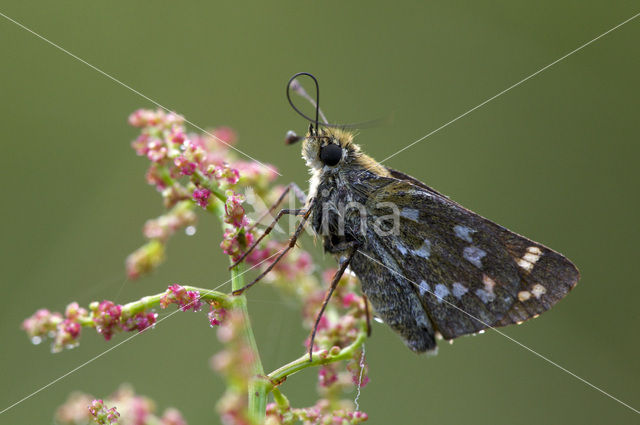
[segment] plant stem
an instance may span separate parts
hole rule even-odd
[[[283,381],[289,376],[303,369],[310,367],[334,362],[351,358],[356,350],[365,342],[367,335],[366,329],[361,329],[356,338],[351,344],[338,351],[333,349],[329,351],[325,350],[313,353],[312,361],[308,360],[310,355],[306,354],[295,360],[281,367],[267,375],[268,381],[268,391],[272,390],[274,386]]]
[[[132,315],[152,308],[160,304],[160,300],[167,294],[167,290],[160,293],[144,297],[138,300],[122,305],[122,313],[125,315]],[[227,308],[231,306],[232,300],[229,295],[220,292],[192,286],[183,286],[184,289],[188,291],[198,291],[200,295],[200,299],[206,301],[210,300],[215,301],[222,307]],[[94,318],[90,316],[78,318],[79,323],[84,326],[94,326]]]
[[[266,412],[267,392],[268,386],[267,382],[264,378],[264,372],[259,353],[255,340],[248,312],[245,294],[234,297],[233,304],[237,308],[242,312],[244,321],[244,337],[253,354],[252,358],[253,360],[249,366],[254,377],[249,383],[248,392],[248,411],[250,419],[256,424],[260,424],[264,423]],[[232,290],[236,290],[244,287],[244,281],[242,277],[242,265],[238,265],[231,270]]]

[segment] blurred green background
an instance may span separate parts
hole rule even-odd
[[[283,184],[293,180],[306,187],[307,172],[297,148],[282,145],[286,130],[304,131],[307,124],[291,111],[284,97],[285,81],[298,70],[316,73],[322,85],[322,106],[331,121],[360,121],[394,114],[391,124],[361,130],[358,140],[374,158],[384,158],[640,11],[638,1],[564,1],[434,2],[330,1],[262,2],[36,1],[2,0],[0,11],[204,128],[226,124],[239,131],[239,149],[280,169]],[[638,236],[638,177],[640,89],[640,17],[397,156],[387,163],[419,178],[477,212],[566,254],[582,269],[581,283],[564,301],[538,319],[503,332],[633,406],[640,407]],[[124,257],[143,242],[141,227],[146,219],[162,213],[160,197],[144,182],[145,160],[137,157],[128,144],[138,133],[125,121],[132,110],[153,105],[0,16],[0,92],[2,216],[2,307],[0,314],[2,409],[114,345],[87,331],[77,349],[52,356],[46,344],[33,347],[19,328],[21,321],[41,306],[61,311],[72,299],[84,304],[104,298],[124,302],[158,291],[175,281],[213,287],[228,279],[216,222],[203,219],[195,237],[177,236],[170,244],[168,262],[151,276],[131,284],[124,279]],[[542,424],[638,423],[638,415],[494,332],[442,345],[436,358],[414,356],[386,326],[376,324],[367,346],[371,381],[359,399],[372,424]],[[201,315],[181,314],[112,351],[1,415],[0,424],[52,423],[54,410],[76,388],[104,398],[125,381],[164,406],[181,408],[190,424],[219,423],[213,406],[223,390],[222,382],[208,367],[208,358],[221,347]],[[281,302],[266,284],[249,292],[250,308],[265,367],[270,370],[303,353],[299,312]],[[282,389],[301,407],[315,400],[316,371],[308,370],[289,379]],[[321,250],[308,239],[303,243],[322,259]]]

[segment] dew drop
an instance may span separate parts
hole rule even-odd
[[[485,332],[485,330],[481,330],[477,333],[480,334],[484,334]]]
[[[380,317],[374,316],[373,320],[374,318],[374,322],[375,321],[379,323],[384,323],[384,322]]]
[[[193,236],[196,232],[196,227],[191,225],[185,228],[185,234],[188,236]]]

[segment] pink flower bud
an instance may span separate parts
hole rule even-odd
[[[183,143],[186,139],[186,134],[185,136],[184,129],[180,126],[174,126],[171,130],[171,132],[169,136],[169,140],[174,143],[179,145]]]
[[[237,228],[241,227],[245,227],[248,223],[247,219],[245,215],[245,211],[241,204],[245,201],[244,196],[236,193],[231,190],[227,190],[225,194],[226,194],[227,198],[225,205],[225,216],[224,221],[227,223],[232,225]]]
[[[234,130],[229,127],[219,127],[213,130],[212,135],[218,140],[222,141],[227,145],[234,145],[237,139],[237,136]]]
[[[208,316],[209,322],[211,327],[220,325],[224,319],[224,318],[226,314],[226,310],[223,308],[216,308],[213,304],[211,305],[210,306],[210,313],[209,311]]]
[[[342,304],[344,308],[347,308],[353,305],[357,305],[359,303],[359,299],[358,296],[353,293],[347,293],[342,299]]]
[[[98,424],[102,425],[106,425],[117,424],[120,416],[115,407],[107,408],[102,400],[93,400],[91,404],[88,408],[90,414],[94,417],[94,421]]]
[[[318,382],[321,387],[328,387],[337,381],[338,377],[336,372],[334,368],[329,365],[324,365],[320,367],[318,374]]]
[[[130,279],[134,279],[153,270],[164,261],[164,244],[159,240],[155,239],[150,241],[129,255],[126,260],[126,266],[127,274]]]
[[[183,287],[177,284],[169,285],[167,292],[161,297],[160,302],[161,308],[165,309],[169,305],[173,303],[177,304],[182,311],[186,311],[191,309],[195,312],[201,310],[202,303],[200,299],[200,295],[198,291],[188,291]]]
[[[210,196],[211,192],[208,189],[204,188],[196,188],[193,193],[193,198],[197,203],[199,205],[203,208],[206,208],[208,204],[208,200]]]
[[[57,328],[58,324],[62,322],[62,315],[59,313],[53,313],[46,309],[40,309],[30,317],[24,320],[22,324],[22,328],[32,340],[36,344],[41,342],[43,337],[54,334]]]
[[[186,421],[178,410],[173,408],[169,408],[165,410],[160,421],[162,425],[187,425]]]
[[[112,301],[105,300],[98,305],[97,309],[93,311],[93,317],[96,329],[107,341],[111,339],[115,331],[119,330],[119,322],[123,306],[114,304]]]

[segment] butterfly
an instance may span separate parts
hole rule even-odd
[[[312,122],[305,137],[288,136],[289,144],[302,140],[302,155],[311,173],[310,185],[304,209],[283,211],[303,217],[302,223],[290,241],[291,248],[306,221],[323,242],[324,250],[337,258],[340,265],[316,322],[320,319],[325,305],[347,267],[359,278],[363,292],[380,318],[399,335],[411,350],[419,353],[436,350],[436,335],[448,340],[489,328],[518,323],[537,316],[550,308],[561,299],[578,283],[579,271],[567,258],[545,246],[513,232],[467,209],[413,177],[380,164],[364,153],[354,141],[354,134],[346,129],[318,123],[319,109],[317,99],[315,120],[305,116],[292,104],[293,108]],[[316,83],[316,99],[320,96],[317,81],[311,74],[301,73],[294,76],[309,75]]]

